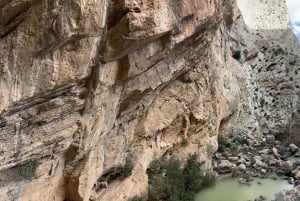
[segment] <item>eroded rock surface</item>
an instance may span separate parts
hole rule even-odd
[[[245,24],[235,1],[229,0],[219,1],[191,0],[187,1],[147,0],[22,0],[5,0],[0,2],[0,182],[0,200],[49,200],[53,201],[72,200],[77,201],[102,200],[124,201],[135,195],[145,195],[148,181],[146,170],[151,161],[169,152],[184,160],[190,153],[197,153],[200,160],[206,161],[205,168],[210,169],[212,156],[217,149],[217,138],[220,133],[245,130],[251,135],[269,134],[271,130],[283,136],[283,126],[290,125],[289,137],[297,138],[297,123],[299,102],[297,94],[298,74],[292,74],[300,64],[296,47],[289,45],[272,60],[272,50],[279,51],[277,45],[290,40],[296,40],[287,27],[281,27],[283,39],[272,44],[270,33],[257,36]],[[265,93],[273,93],[265,102],[274,97],[286,105],[273,107],[263,105],[269,117],[266,122],[263,111],[251,108],[261,103],[258,98],[266,97]],[[131,177],[108,179],[129,157],[134,165]],[[287,79],[267,73],[269,68],[289,75]],[[273,124],[275,114],[283,118]],[[291,111],[296,111],[285,118],[284,113]],[[261,92],[255,100],[256,87]],[[242,54],[237,59],[237,50]],[[274,85],[278,88],[267,91]],[[250,70],[256,62],[257,68]]]

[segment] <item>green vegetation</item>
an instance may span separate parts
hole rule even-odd
[[[110,183],[115,180],[118,179],[122,180],[123,179],[127,177],[131,176],[134,165],[132,161],[131,157],[127,157],[124,165],[114,168],[110,169],[107,173],[98,178],[98,181],[106,181],[109,183]]]
[[[179,165],[182,163],[178,160],[173,158],[168,159],[164,159],[157,161],[152,162],[147,170],[147,173],[149,177],[149,200],[154,201],[194,201],[194,194],[201,189],[208,186],[214,184],[215,180],[214,176],[209,174],[205,174],[201,171],[201,167],[202,163],[197,162],[197,156],[198,155],[194,154],[189,156],[188,160],[183,168]]]
[[[266,52],[268,49],[268,47],[263,46],[262,48],[262,52]]]
[[[241,56],[241,51],[240,50],[236,50],[235,52],[234,50],[232,57],[236,59],[236,60],[240,60]]]
[[[245,145],[243,144],[248,145],[249,145],[249,142],[245,137],[238,135],[234,137],[233,142],[235,142],[241,145]]]
[[[287,75],[289,72],[289,68],[286,68],[285,70]]]
[[[218,139],[218,152],[224,152],[226,148],[231,146],[232,145],[228,142],[227,141],[225,137],[221,136],[219,136]]]
[[[260,98],[260,107],[262,108],[265,104],[265,100],[262,98]]]
[[[289,65],[293,65],[292,66],[296,64],[296,60],[292,60],[294,61],[289,61]]]
[[[184,147],[188,145],[189,143],[187,139],[185,138],[181,141],[181,145]]]
[[[125,163],[124,166],[123,165],[120,169],[120,176],[122,177],[126,177],[131,176],[132,172],[134,166],[132,161],[131,158],[127,158]]]
[[[34,161],[29,161],[21,165],[17,166],[17,169],[20,176],[24,179],[28,180],[32,180],[34,178],[36,169],[38,165],[37,161],[36,160]]]
[[[277,48],[274,48],[272,50],[274,55],[277,56],[280,54],[284,54],[284,50],[280,47],[276,49]]]

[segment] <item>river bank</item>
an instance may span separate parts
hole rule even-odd
[[[248,186],[255,185],[262,185],[264,190],[269,188],[266,186],[258,183],[261,183],[260,179],[269,178],[269,187],[276,188],[275,182],[283,182],[276,191],[271,192],[273,196],[280,191],[285,189],[288,190],[300,183],[300,160],[299,162],[300,153],[297,145],[293,144],[289,144],[287,145],[279,141],[275,140],[275,137],[271,135],[267,135],[258,139],[252,139],[247,136],[237,136],[219,137],[219,148],[214,157],[213,168],[218,174],[218,181],[228,178],[228,174],[236,178],[231,180],[242,185]],[[257,201],[266,200],[270,200],[269,196],[258,195],[255,198],[247,196],[244,200],[253,200]],[[281,188],[282,185],[288,185],[288,188]],[[252,192],[253,196],[256,192]]]

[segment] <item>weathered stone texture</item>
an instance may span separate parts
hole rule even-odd
[[[255,100],[248,101],[253,95],[253,87],[244,86],[244,81],[258,83],[262,90],[270,86],[270,75],[263,75],[246,69],[259,58],[265,60],[268,56],[259,52],[262,44],[245,25],[235,2],[230,0],[219,1],[193,0],[185,1],[166,0],[1,0],[0,6],[0,200],[10,201],[17,200],[27,201],[44,200],[54,201],[71,200],[77,201],[102,200],[124,201],[135,195],[146,193],[148,180],[146,170],[150,162],[169,152],[184,160],[191,153],[197,153],[200,160],[206,161],[205,168],[211,168],[211,156],[217,149],[217,138],[219,133],[228,133],[232,127],[242,129],[250,122],[263,129],[262,125],[257,123],[263,119],[260,112],[248,114],[246,108],[259,103]],[[109,181],[100,191],[98,178],[105,178],[123,164],[129,156],[135,165],[131,177]],[[35,176],[30,179],[21,178],[19,167],[30,161],[35,161],[37,165]],[[240,61],[232,57],[234,50],[241,50],[247,49],[248,53],[243,52]],[[294,95],[295,91],[289,81],[283,90]],[[270,33],[261,37],[267,44]],[[189,141],[186,146],[181,145],[183,140]],[[277,126],[287,125],[282,120]],[[249,77],[252,72],[256,77]]]

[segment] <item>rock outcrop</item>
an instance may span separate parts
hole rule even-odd
[[[247,22],[247,8],[243,9],[244,0],[207,1],[203,0],[186,1],[146,0],[1,0],[0,5],[0,183],[0,200],[10,201],[47,200],[55,201],[70,200],[77,201],[104,200],[124,201],[133,196],[146,194],[148,181],[146,170],[150,162],[168,153],[184,159],[191,153],[198,153],[199,160],[206,161],[205,168],[211,169],[211,159],[218,146],[217,141],[218,135],[234,132],[255,136],[275,133],[277,137],[289,136],[289,140],[298,140],[299,116],[299,86],[298,70],[300,62],[298,56],[299,47],[295,45],[296,39],[286,25],[288,18],[282,19],[276,29],[261,30],[265,25],[282,13],[276,12],[266,20],[259,18],[278,7],[271,7],[268,2],[258,1],[264,12],[253,21],[266,21],[252,28]],[[133,169],[129,177],[112,177],[128,161],[132,161]],[[285,12],[284,1],[277,1],[279,10]],[[246,20],[245,26],[241,12]]]
[[[274,201],[287,201],[291,200],[296,201],[300,199],[299,193],[300,191],[300,186],[298,186],[290,190],[285,190],[276,194]]]
[[[249,122],[248,129],[239,129],[254,136],[256,132],[259,136],[262,133],[266,137],[273,134],[278,139],[287,142],[291,142],[298,143],[299,139],[298,131],[299,99],[300,81],[298,72],[300,69],[299,50],[299,44],[293,34],[289,29],[289,21],[285,1],[262,1],[258,0],[247,2],[240,0],[238,5],[250,31],[239,40],[243,45],[239,46],[244,57],[244,61],[242,65],[245,70],[244,78],[244,83],[241,88],[240,117],[240,124],[245,126],[245,121]]]

